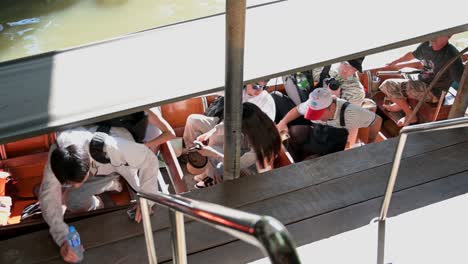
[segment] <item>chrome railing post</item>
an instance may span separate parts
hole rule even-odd
[[[385,256],[385,223],[398,173],[404,148],[406,143],[408,134],[412,134],[440,130],[444,130],[456,128],[467,127],[468,125],[468,117],[461,117],[463,118],[458,118],[429,123],[405,127],[400,132],[400,137],[397,145],[392,167],[383,201],[381,207],[380,214],[378,219],[379,223],[378,228],[378,245],[377,264],[383,264]]]
[[[262,244],[262,249],[269,258],[272,264],[299,264],[301,263],[296,251],[295,246],[293,242],[290,238],[290,235],[286,228],[279,221],[272,217],[264,216],[259,220],[255,226],[256,231],[255,233],[258,240]]]
[[[148,206],[148,201],[144,198],[140,197],[139,202],[140,202],[140,206],[142,217],[144,232],[147,250],[148,256],[149,264],[157,264],[157,260],[154,241],[153,234]]]
[[[381,208],[379,219],[379,221],[384,221],[386,218],[391,199],[393,192],[398,172],[400,165],[402,155],[406,142],[407,138],[407,134],[403,132],[400,136],[396,150],[393,164],[389,179],[388,181],[386,190],[383,202]]]
[[[185,235],[184,216],[183,213],[178,212],[171,209],[169,209],[169,213],[171,224],[171,238],[172,246],[173,262],[176,264],[187,264],[187,260]]]
[[[215,204],[193,200],[182,196],[159,193],[147,193],[139,192],[138,196],[152,201],[169,209],[171,221],[172,233],[173,263],[187,263],[185,244],[185,234],[183,216],[187,216],[198,221],[220,230],[259,248],[268,256],[273,264],[299,264],[300,262],[293,242],[286,228],[277,220],[271,217],[257,215],[222,206]]]
[[[390,175],[387,186],[379,217],[379,221],[383,221],[386,219],[390,203],[400,164],[404,147],[405,146],[408,134],[412,134],[440,130],[444,130],[456,128],[467,127],[468,125],[468,117],[461,117],[463,118],[458,118],[447,120],[404,127],[400,132],[400,137],[397,146]]]

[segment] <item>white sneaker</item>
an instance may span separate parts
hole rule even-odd
[[[195,174],[194,179],[196,182],[200,182],[202,181],[207,177],[206,173],[201,173],[203,174],[196,175]]]
[[[103,192],[110,191],[121,192],[123,188],[121,183],[119,179],[119,177],[118,177],[114,179],[107,184]]]
[[[213,178],[209,177],[205,177],[203,180],[194,185],[194,186],[196,189],[200,189],[212,186],[216,184],[215,180]]]
[[[93,204],[89,210],[87,211],[90,211],[104,208],[104,204],[101,198],[96,195],[95,195],[91,197],[93,198]]]

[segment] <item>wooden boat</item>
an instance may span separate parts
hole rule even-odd
[[[140,33],[124,38],[67,51],[42,55],[1,64],[0,79],[10,105],[8,111],[0,112],[0,140],[7,158],[0,164],[18,168],[19,173],[27,163],[26,155],[39,161],[24,174],[40,171],[47,150],[54,139],[53,131],[76,125],[87,124],[158,105],[177,110],[177,101],[188,99],[221,89],[223,85],[222,77],[222,42],[217,38],[223,30],[223,17],[212,17],[168,28]],[[367,224],[379,205],[392,159],[390,154],[397,142],[391,139],[383,142],[342,152],[219,185],[212,188],[184,194],[185,197],[209,201],[246,211],[275,216],[287,226],[300,245],[308,243]],[[394,201],[406,206],[391,209],[391,214],[397,214],[466,192],[468,164],[461,157],[466,156],[466,130],[460,130],[415,136],[402,163],[408,169],[401,174],[401,181],[396,190],[399,194]],[[264,34],[248,35],[245,80],[248,82],[354,58],[404,45],[417,43],[439,35],[466,31],[468,26],[463,19],[439,26],[419,25],[412,38],[394,31],[393,37],[371,45],[366,32],[356,34],[356,45],[342,51],[327,50],[328,43],[317,42],[316,50],[324,50],[321,54],[311,51],[305,42],[291,42],[289,46],[279,42],[271,42],[271,49],[280,54],[289,54],[291,50],[305,50],[304,54],[288,61],[282,60],[266,63],[272,52],[265,52]],[[119,262],[146,262],[142,228],[125,219],[126,199],[121,203],[125,209],[114,207],[111,212],[99,212],[85,219],[70,219],[79,230],[87,249],[87,261],[104,263]],[[235,263],[258,259],[261,255],[225,234],[209,231],[202,225],[187,220],[188,250],[192,262]],[[0,262],[11,263],[45,262],[54,263],[61,261],[46,229],[0,241]],[[290,8],[285,1],[249,11],[249,20],[254,22],[252,32],[274,32],[284,26],[285,21],[261,19],[257,17],[279,17]],[[170,262],[168,210],[158,207],[153,218],[158,220],[153,225],[161,261]],[[180,188],[177,164],[169,144],[164,158],[168,166],[175,189]],[[190,47],[177,40],[181,36],[201,34],[206,31],[211,33],[209,37],[192,42]],[[181,57],[185,59],[184,69],[194,69],[185,76],[188,82],[174,81],[180,79],[181,64],[172,59]],[[29,196],[41,177],[36,174],[26,191]],[[307,16],[297,15],[289,24],[294,25],[306,21]],[[85,63],[90,66],[80,69],[81,76],[89,76],[89,80],[76,75],[77,65]],[[298,37],[302,34],[298,27],[291,27],[291,34]],[[171,119],[172,124],[180,134],[182,123]],[[329,39],[330,43],[337,43],[342,37],[331,34]],[[453,17],[463,17],[464,10],[453,10]],[[431,162],[436,158],[444,158],[444,166]],[[436,11],[428,10],[425,16],[443,11],[443,6]],[[14,148],[21,149],[16,159],[11,153]],[[392,25],[383,25],[382,31],[396,27]],[[320,29],[318,35],[325,35],[329,29]],[[157,83],[161,89],[149,87],[149,83]],[[421,194],[419,203],[414,202],[416,193]],[[34,142],[32,147],[22,145],[25,141]],[[203,110],[191,106],[189,113]],[[448,185],[452,187],[440,192],[438,188]],[[198,78],[209,72],[212,78]],[[394,22],[409,25],[406,19]],[[26,247],[32,241],[44,242]],[[206,62],[207,68],[199,66],[200,61]],[[153,69],[136,65],[155,65]],[[440,139],[428,145],[435,136]],[[131,46],[134,54],[126,53]],[[153,49],[154,53],[142,52]],[[28,100],[33,103],[25,105]]]
[[[44,229],[46,226],[41,217],[20,221],[21,213],[26,206],[37,201],[37,193],[42,177],[43,168],[45,164],[49,148],[55,142],[56,132],[46,134],[0,145],[0,169],[9,172],[17,183],[13,186],[17,189],[13,197],[13,205],[9,225],[0,227],[0,232],[3,238],[10,238],[27,232]],[[161,114],[169,123],[173,127],[177,137],[182,137],[186,120],[190,114],[203,114],[205,110],[215,99],[218,95],[210,95],[198,96],[160,106]],[[167,166],[162,169],[170,189],[175,193],[184,193],[188,191],[187,184],[184,180],[184,173],[177,159],[173,143],[167,142],[161,148],[161,156]],[[107,198],[108,204],[106,208],[86,213],[68,214],[64,217],[70,222],[109,212],[127,208],[133,199],[129,188],[125,188],[122,193],[113,193]],[[385,140],[389,137],[394,137],[398,131],[395,115],[382,109],[383,95],[380,91],[372,96],[379,108],[379,114],[386,118],[387,124],[383,127],[377,142]],[[358,75],[366,91],[370,91],[370,83],[384,68],[376,68],[367,70]],[[287,166],[294,163],[293,159],[283,145],[281,154],[275,162],[275,168]],[[421,113],[425,116],[429,116],[436,111],[437,105],[426,104]],[[405,78],[401,73],[380,75],[380,82],[390,78]],[[439,114],[438,120],[446,119],[450,108],[449,104],[443,107]],[[275,91],[286,93],[282,84],[277,84],[268,87],[269,92]],[[360,142],[366,144],[368,129],[361,129],[359,135]],[[417,69],[422,66],[418,63],[409,63],[404,67],[412,67]],[[468,60],[468,54],[463,57]],[[423,118],[424,122],[430,120]]]
[[[3,240],[29,232],[43,229],[47,227],[41,216],[21,220],[21,215],[25,207],[37,202],[39,186],[42,180],[44,167],[47,161],[48,152],[51,145],[55,143],[56,132],[46,134],[0,145],[0,170],[10,173],[12,182],[9,186],[13,188],[8,194],[14,200],[7,226],[0,226],[0,233]],[[186,120],[190,114],[203,114],[207,106],[215,99],[215,94],[206,96],[200,96],[160,106],[162,115],[174,129],[177,137],[182,137]],[[161,156],[166,166],[161,169],[163,175],[167,176],[166,179],[160,179],[162,187],[167,184],[173,193],[183,193],[188,191],[184,178],[184,174],[179,163],[171,142],[167,142],[161,146],[160,151]],[[135,197],[131,190],[122,179],[122,183],[125,187],[122,192],[109,194],[102,197],[107,204],[105,208],[85,213],[66,213],[65,219],[71,222],[93,216],[117,210],[128,208]],[[289,165],[294,162],[284,146],[281,153],[275,161],[276,168]]]

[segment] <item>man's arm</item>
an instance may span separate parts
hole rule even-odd
[[[50,228],[49,229],[51,235],[55,242],[58,246],[62,246],[66,239],[68,232],[68,227],[63,220],[62,197],[61,185],[53,173],[50,167],[50,161],[48,161],[46,165],[44,170],[44,174],[40,189],[39,199],[43,218],[46,221]],[[50,153],[56,148],[51,146]]]
[[[452,81],[456,81],[456,82],[460,83],[461,79],[461,77],[464,71],[464,67],[461,59],[459,58],[453,63],[449,70],[449,73]]]
[[[290,122],[300,117],[301,115],[298,110],[296,106],[289,111],[277,125],[278,132],[279,131],[288,130],[287,125]]]
[[[404,62],[410,61],[416,59],[416,58],[413,54],[413,52],[409,52],[407,53],[401,57],[387,64],[387,66],[392,66],[390,67],[398,68],[397,64]]]
[[[161,134],[157,137],[145,143],[146,146],[155,148],[164,143],[175,138],[177,138],[173,129],[165,119],[157,113],[153,112],[150,108],[149,110],[145,111],[148,115],[148,122],[158,128],[161,132]]]

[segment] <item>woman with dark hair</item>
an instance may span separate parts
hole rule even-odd
[[[243,103],[241,152],[240,165],[241,169],[246,169],[256,164],[257,172],[267,171],[272,169],[274,160],[281,150],[281,139],[274,123],[262,110],[252,103]],[[202,155],[208,157],[209,161],[205,172],[207,177],[195,185],[195,188],[204,188],[213,185],[222,180],[224,169],[223,162],[224,156],[223,152],[224,142],[224,128],[223,124],[219,124],[213,129],[197,138],[197,142],[201,145],[201,149],[197,151]],[[208,141],[208,145],[201,143]]]

